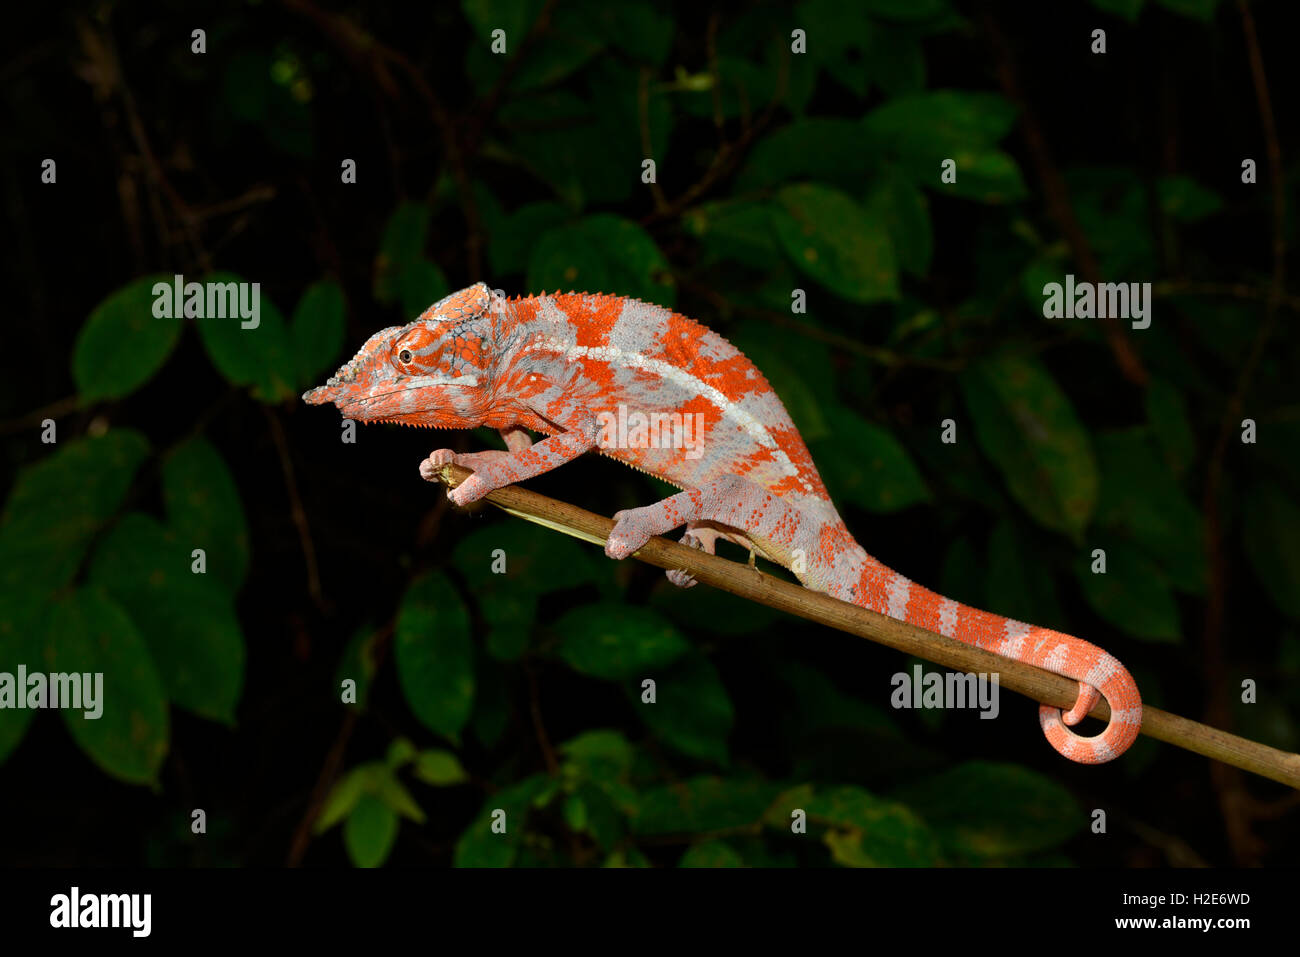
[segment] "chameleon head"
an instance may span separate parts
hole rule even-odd
[[[430,307],[415,321],[405,326],[389,327],[371,336],[358,353],[322,386],[304,393],[303,400],[310,404],[334,403],[345,417],[364,422],[390,421],[401,424],[446,428],[471,428],[483,423],[491,398],[491,344],[495,316],[493,294],[482,283],[453,294]]]

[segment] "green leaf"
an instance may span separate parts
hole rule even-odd
[[[858,787],[844,786],[813,795],[806,809],[810,821],[828,827],[822,838],[835,861],[846,866],[867,867],[932,866],[942,862],[938,840],[927,824],[908,807],[876,796]]]
[[[589,676],[611,680],[652,677],[687,652],[691,647],[668,621],[646,608],[614,603],[600,603],[576,608],[565,614],[553,627],[561,637],[557,654],[575,670]]]
[[[632,691],[634,706],[644,722],[663,741],[688,756],[715,761],[724,765],[728,762],[727,741],[733,722],[733,710],[730,698],[714,666],[704,656],[692,653],[662,676],[656,676],[657,700],[653,704],[641,702],[639,687]]]
[[[902,21],[919,21],[935,19],[952,12],[947,0],[864,0],[863,9],[872,16]]]
[[[363,795],[367,793],[372,775],[372,766],[363,765],[353,769],[336,781],[323,804],[321,811],[313,825],[313,833],[320,834],[337,824],[349,816]]]
[[[1183,591],[1194,594],[1203,593],[1207,580],[1206,553],[1202,515],[1156,455],[1144,430],[1132,429],[1099,435],[1095,446],[1102,480],[1096,515],[1096,525],[1139,546],[1157,566],[1162,576]]]
[[[397,278],[397,283],[403,318],[413,320],[426,311],[430,306],[444,298],[450,291],[446,278],[437,265],[430,261],[423,259],[406,266]]]
[[[345,303],[342,289],[335,280],[319,280],[305,290],[294,311],[289,330],[294,355],[297,387],[304,388],[312,386],[320,375],[335,365],[342,347],[345,329]]]
[[[806,733],[826,729],[853,729],[884,738],[901,739],[900,731],[886,712],[841,691],[833,681],[819,670],[797,661],[788,661],[781,664],[780,677],[794,692],[799,702],[798,719]]]
[[[650,236],[636,223],[611,214],[597,214],[551,230],[539,239],[530,257],[527,275],[528,288],[538,291],[577,291],[613,293],[671,307],[675,298],[675,285],[668,264]]]
[[[1020,621],[1031,622],[1047,627],[1064,626],[1067,621],[1057,598],[1055,581],[1041,552],[1027,535],[1021,534],[1011,520],[1002,517],[996,524],[990,537],[984,568],[986,607]]]
[[[367,706],[371,686],[378,667],[374,651],[374,646],[380,632],[369,626],[364,626],[353,633],[340,658],[334,686],[341,697],[344,680],[351,680],[355,682],[356,692],[355,704],[347,705],[363,712]]]
[[[373,778],[374,786],[374,794],[388,807],[401,816],[418,823],[424,823],[426,817],[423,811],[405,786],[398,778],[393,768],[383,765],[377,765]]]
[[[408,269],[424,259],[424,250],[431,212],[427,204],[403,200],[392,213],[386,225],[374,263],[374,296],[378,302],[388,305],[398,301],[401,290],[400,280]]]
[[[952,157],[956,164],[955,180],[952,184],[940,183],[937,178],[931,181],[938,184],[934,188],[953,195],[990,204],[1010,202],[1025,198],[1028,192],[1018,167],[1013,158],[1004,152],[995,150],[960,150],[954,152]],[[926,172],[923,168],[917,171],[923,176]]]
[[[730,260],[747,266],[758,267],[782,261],[783,255],[774,232],[769,204],[765,201],[745,200],[722,200],[701,205],[683,214],[683,226],[700,241],[710,261]]]
[[[1074,168],[1067,171],[1065,178],[1080,223],[1099,260],[1101,273],[1115,278],[1150,274],[1157,269],[1154,239],[1151,232],[1150,195],[1146,185],[1134,169],[1127,167]]]
[[[167,360],[181,334],[182,317],[160,318],[154,315],[154,284],[161,283],[165,288],[161,293],[171,300],[173,277],[157,274],[138,279],[110,294],[97,305],[79,331],[72,352],[72,376],[83,401],[120,397],[130,394],[149,380]]]
[[[1089,439],[1070,402],[1047,370],[1031,357],[1005,356],[981,360],[962,373],[960,383],[980,446],[1001,471],[1011,494],[1039,523],[1079,540],[1092,514],[1097,498],[1097,468]]]
[[[431,749],[420,752],[415,759],[414,774],[420,780],[428,784],[439,787],[456,785],[468,780],[468,775],[457,757],[451,752],[439,749]]]
[[[673,19],[647,0],[624,0],[614,5],[601,0],[583,0],[578,4],[586,29],[631,58],[656,66],[661,64],[672,48],[674,29]]]
[[[174,448],[165,458],[162,467],[162,483],[169,524],[177,539],[189,549],[201,548],[205,551],[208,572],[232,594],[239,590],[246,575],[249,561],[249,535],[237,485],[219,453],[205,438],[196,437]]]
[[[363,794],[348,817],[344,829],[344,840],[348,855],[355,866],[365,868],[380,867],[387,859],[396,841],[399,825],[397,814],[374,795]]]
[[[25,665],[30,672],[43,670],[43,646],[47,631],[46,617],[49,607],[40,597],[30,592],[0,594],[0,672],[16,676],[19,665]],[[34,714],[33,709],[12,707],[0,708],[0,765],[4,762],[22,740]],[[26,688],[15,688],[17,694],[26,695]]]
[[[596,580],[599,571],[589,548],[570,538],[560,537],[534,524],[509,519],[495,522],[486,522],[460,539],[452,554],[452,561],[465,577],[468,585],[484,606],[503,600],[508,592],[524,591],[540,594],[577,587]]]
[[[783,187],[777,194],[772,211],[773,228],[787,254],[796,266],[811,278],[845,299],[859,304],[898,298],[897,269],[894,251],[887,226],[879,216],[869,212],[841,191],[816,184],[800,184]]]
[[[1262,585],[1278,608],[1291,619],[1300,620],[1300,590],[1296,587],[1300,579],[1300,508],[1274,483],[1255,483],[1244,498],[1243,537],[1246,554]]]
[[[417,756],[417,750],[415,746],[408,738],[398,737],[391,742],[386,752],[384,764],[389,769],[395,771],[410,763]]]
[[[1171,11],[1193,19],[1209,22],[1213,20],[1218,0],[1155,0],[1156,3]]]
[[[51,611],[46,659],[48,671],[103,675],[97,705],[102,711],[97,718],[87,718],[84,710],[62,709],[61,713],[74,741],[98,766],[112,776],[129,783],[156,785],[159,769],[168,749],[169,719],[163,684],[153,664],[149,650],[126,612],[100,589],[82,588],[59,601]]]
[[[1017,765],[980,761],[969,761],[898,790],[893,796],[923,817],[939,836],[946,850],[964,863],[994,862],[1015,855],[1036,853],[1058,847],[1085,826],[1086,817],[1068,790],[1048,777]]]
[[[885,145],[897,155],[919,160],[933,161],[933,175],[937,177],[939,160],[954,156],[959,151],[993,146],[1009,132],[1016,119],[1017,109],[1002,96],[993,93],[951,90],[935,90],[889,100],[866,116],[862,122],[869,139]]]
[[[1196,222],[1218,211],[1222,205],[1222,201],[1217,194],[1201,186],[1189,177],[1183,176],[1160,177],[1156,184],[1161,210],[1169,217],[1184,222]]]
[[[678,868],[730,868],[743,867],[744,863],[741,857],[731,846],[720,840],[708,840],[691,846],[678,861]]]
[[[638,136],[611,143],[609,129],[610,119],[600,115],[597,98],[605,99],[606,94],[594,89],[585,97],[566,90],[555,90],[503,105],[497,124],[510,132],[509,149],[497,146],[495,158],[529,170],[539,180],[549,185],[568,208],[578,210],[587,204],[624,202],[636,187],[642,157]],[[656,105],[662,98],[651,96],[651,126],[655,126]],[[535,250],[534,236],[527,239]]]
[[[228,593],[214,578],[192,572],[188,543],[183,543],[151,517],[140,513],[128,513],[104,538],[96,549],[89,578],[104,588],[128,614],[149,649],[150,656],[172,702],[206,718],[232,723],[242,687],[245,653],[242,632]]]
[[[500,740],[510,720],[511,706],[501,668],[481,667],[477,675],[472,730],[477,740],[487,747],[494,747]]]
[[[779,790],[777,785],[758,779],[726,779],[715,776],[698,776],[644,791],[639,811],[631,820],[633,832],[640,835],[707,832],[721,831],[758,825]]]
[[[195,320],[202,341],[215,367],[234,386],[250,386],[255,397],[265,402],[275,402],[294,395],[297,372],[285,320],[269,298],[259,293],[255,296],[258,303],[257,325],[245,328],[243,323],[254,321],[241,319],[237,310],[227,308],[225,317],[208,314]],[[252,287],[242,277],[226,272],[213,272],[203,280],[211,288],[222,287],[227,304],[237,293],[237,284]]]
[[[1177,643],[1182,639],[1177,605],[1166,581],[1152,562],[1132,546],[1122,542],[1109,543],[1102,540],[1095,543],[1106,551],[1106,573],[1093,573],[1091,554],[1082,557],[1075,568],[1085,596],[1097,614],[1126,634],[1154,641]]]
[[[848,500],[872,512],[893,512],[931,499],[931,494],[908,453],[889,432],[861,418],[842,406],[837,405],[825,410],[833,438],[813,445],[819,451],[814,457],[822,466],[823,476],[836,501]],[[832,441],[836,449],[827,447]]]
[[[933,239],[927,201],[922,190],[912,182],[891,169],[876,180],[865,201],[865,207],[872,216],[886,225],[901,269],[921,278],[928,272],[933,250]]]
[[[1007,133],[1017,117],[1015,108],[1001,96],[989,93],[943,90],[893,98],[863,119],[868,152],[882,151],[893,157],[916,182],[938,191],[986,202],[1001,202],[1023,198],[1027,192],[1018,168],[1012,158],[994,146]],[[956,162],[956,181],[950,184],[939,181],[942,162],[950,159]]]
[[[597,578],[597,570],[587,548],[571,539],[556,536],[531,523],[506,520],[485,523],[461,539],[451,557],[464,576],[488,628],[486,645],[490,654],[500,660],[516,660],[526,649],[534,627],[537,597],[547,592],[575,587]]]
[[[592,730],[579,735],[560,745],[559,749],[576,774],[600,783],[619,780],[631,770],[634,757],[632,746],[621,732],[612,730]]]
[[[1145,0],[1092,0],[1093,6],[1100,10],[1117,15],[1131,22],[1136,22]]]
[[[467,613],[453,585],[439,572],[430,572],[422,575],[410,585],[401,602],[394,637],[395,655],[399,680],[410,709],[426,727],[455,741],[471,713],[474,694],[473,650]]]
[[[558,82],[577,70],[604,49],[604,40],[589,29],[584,13],[579,7],[562,5],[552,14],[550,28],[544,33],[545,41],[532,46],[516,68],[507,88],[515,94],[546,87]],[[523,10],[511,11],[496,3],[476,3],[470,0],[462,5],[478,35],[467,53],[465,70],[478,90],[487,90],[499,82],[508,65],[519,53],[520,47],[540,12],[540,6],[533,0],[517,5]],[[504,55],[491,52],[493,29],[505,29],[506,49]],[[471,13],[470,7],[480,8]]]
[[[51,593],[66,584],[75,573],[93,536],[116,510],[149,448],[145,437],[130,429],[112,429],[101,437],[73,439],[62,444],[52,456],[18,471],[0,525],[0,592]]]
[[[534,798],[548,786],[549,779],[539,773],[489,795],[486,799],[479,815],[460,837],[455,850],[454,865],[458,867],[508,867],[513,863],[524,840],[528,815]],[[504,833],[493,831],[493,824],[499,821],[504,825]],[[494,812],[504,812],[504,817]]]
[[[489,259],[493,273],[497,275],[522,274],[525,270],[529,257],[538,237],[563,224],[570,217],[570,211],[563,204],[552,201],[540,201],[524,205],[505,218],[499,226],[491,230],[488,247]]]
[[[734,190],[738,195],[768,188],[793,180],[814,180],[852,190],[870,170],[864,171],[864,162],[870,166],[872,157],[864,157],[861,147],[861,126],[858,121],[840,118],[812,117],[796,120],[759,140],[737,178]]]

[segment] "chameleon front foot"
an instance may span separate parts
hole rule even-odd
[[[495,489],[511,483],[492,473],[503,463],[510,458],[511,453],[499,450],[486,450],[477,452],[457,453],[447,449],[441,449],[433,452],[419,464],[420,475],[427,481],[440,481],[440,470],[449,463],[474,470],[474,474],[468,477],[457,486],[447,490],[448,498],[457,506],[464,506],[476,501]]]
[[[433,452],[424,460],[420,462],[419,471],[422,478],[427,481],[440,481],[440,470],[445,466],[456,462],[456,453],[448,449],[441,449]]]
[[[654,533],[646,521],[635,513],[641,510],[618,511],[614,516],[615,526],[606,540],[605,553],[610,559],[620,560],[629,557],[645,545]]]

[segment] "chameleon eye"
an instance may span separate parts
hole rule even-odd
[[[412,360],[412,353],[406,349],[400,351],[398,358],[402,363],[410,363]]]

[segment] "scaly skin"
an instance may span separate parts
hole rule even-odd
[[[461,430],[485,425],[500,430],[509,450],[459,454],[440,448],[420,464],[421,475],[432,481],[441,466],[452,461],[475,472],[448,495],[457,505],[467,505],[495,489],[541,474],[594,449],[683,489],[660,503],[618,513],[605,549],[610,558],[625,559],[655,535],[686,525],[683,542],[711,553],[719,536],[742,544],[793,571],[805,586],[984,649],[1078,680],[1080,696],[1068,714],[1044,704],[1039,721],[1053,748],[1080,764],[1106,762],[1126,750],[1138,734],[1143,710],[1133,679],[1114,657],[1084,640],[971,608],[924,589],[878,562],[857,545],[833,506],[804,443],[782,404],[760,372],[727,341],[689,318],[637,300],[602,294],[557,294],[505,299],[480,283],[445,298],[408,325],[378,331],[328,383],[303,395],[308,404],[334,403],[346,418]],[[622,413],[692,413],[703,427],[697,447],[636,440],[612,444],[601,426]],[[1070,730],[1096,703],[1100,692],[1113,712],[1104,732],[1084,739]],[[688,574],[669,572],[676,585],[695,584]],[[534,445],[526,429],[547,436]]]

